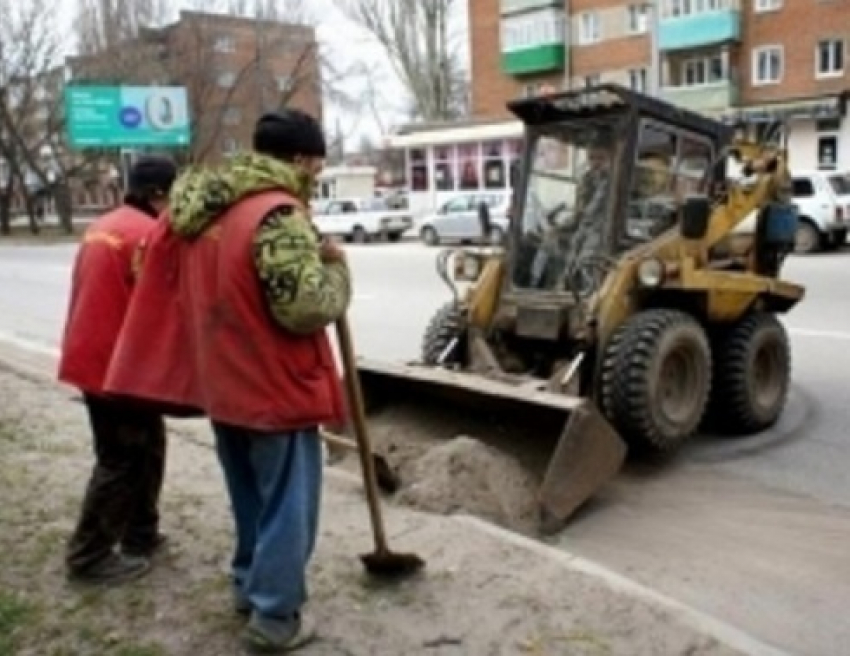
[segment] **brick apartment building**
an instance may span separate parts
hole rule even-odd
[[[509,188],[510,176],[485,177],[488,153],[502,153],[502,167],[516,166],[513,151],[520,132],[504,106],[508,100],[535,93],[543,88],[566,89],[602,82],[612,82],[656,94],[675,103],[722,119],[787,120],[794,167],[850,169],[850,119],[847,115],[850,86],[848,43],[850,39],[850,4],[844,0],[570,0],[468,0],[469,11],[473,120],[451,130],[409,128],[394,138],[394,146],[408,150],[408,179],[425,203],[435,203],[460,190]],[[461,170],[479,170],[478,184],[459,184]],[[454,170],[455,184],[446,185],[440,168]]]
[[[182,10],[176,23],[159,28],[141,30],[135,39],[107,44],[88,44],[85,54],[68,58],[61,73],[64,84],[52,84],[45,105],[61,106],[61,92],[65,84],[184,86],[187,91],[192,138],[190,148],[174,153],[181,160],[216,162],[250,146],[251,134],[256,119],[262,112],[286,105],[300,108],[322,120],[322,106],[317,43],[314,28],[302,25]],[[117,202],[121,193],[121,177],[113,157],[70,182],[75,211],[98,210]],[[69,151],[63,155],[64,169],[73,168],[74,161],[86,155]],[[21,198],[16,198],[15,207],[21,209]]]

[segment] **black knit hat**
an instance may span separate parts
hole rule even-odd
[[[326,157],[326,145],[324,135],[320,125],[314,118],[305,113],[295,109],[285,109],[280,111],[264,114],[257,122],[253,137],[253,146],[256,151],[280,158],[290,158],[298,155],[320,157]]]
[[[175,164],[169,157],[161,155],[143,155],[136,160],[131,167],[129,174],[129,189],[131,193],[144,198],[153,198],[167,196],[177,175],[177,168]]]

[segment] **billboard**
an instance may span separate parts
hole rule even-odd
[[[70,146],[77,149],[94,148],[120,148],[150,146],[188,146],[190,141],[190,129],[187,96],[185,87],[135,87],[79,86],[69,85],[64,90],[66,125]]]

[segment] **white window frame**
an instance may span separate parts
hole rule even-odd
[[[583,12],[578,15],[578,45],[588,45],[597,43],[601,41],[601,21],[598,13],[594,11]]]
[[[234,137],[230,136],[226,136],[222,142],[222,154],[226,157],[231,157],[238,153],[239,149],[239,143]]]
[[[752,60],[751,64],[752,68],[752,86],[764,86],[778,84],[782,82],[785,71],[784,46],[777,44],[758,46],[752,50]],[[772,52],[777,52],[779,55],[779,66],[778,77],[775,79],[762,79],[759,77],[760,59],[762,55],[768,56]]]
[[[730,9],[736,9],[737,7],[735,0],[660,0],[660,5],[661,17],[665,19],[678,18],[703,14]]]
[[[648,32],[649,22],[649,11],[646,4],[631,4],[626,7],[626,29],[628,34],[643,34]]]
[[[236,41],[234,35],[222,34],[215,37],[213,49],[216,52],[224,54],[236,53]]]
[[[238,126],[241,122],[241,111],[239,107],[227,107],[224,111],[222,119],[223,124],[229,126]]]
[[[236,82],[236,74],[231,71],[220,71],[217,76],[216,82],[219,87],[227,89],[234,87]]]
[[[753,0],[753,11],[756,13],[761,13],[780,10],[783,5],[783,0]]]
[[[680,75],[680,83],[678,88],[698,88],[720,84],[728,81],[729,74],[722,55],[716,54],[696,57],[686,59],[681,62]],[[689,66],[693,66],[697,70],[701,69],[704,74],[702,82],[690,83],[687,80],[687,71]],[[710,80],[713,60],[720,61],[720,77],[716,80]]]
[[[843,77],[846,64],[845,60],[847,55],[847,47],[844,39],[839,37],[831,38],[819,39],[815,47],[815,77],[819,79],[826,78]],[[821,45],[828,44],[833,47],[837,45],[841,47],[841,56],[842,64],[841,68],[832,68],[826,71],[821,70]],[[836,50],[832,47],[830,55],[831,62],[834,66],[836,58]]]
[[[628,70],[629,85],[631,89],[646,94],[649,89],[649,70],[645,67],[641,67]]]

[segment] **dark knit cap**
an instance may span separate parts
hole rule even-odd
[[[160,155],[143,155],[136,160],[131,167],[129,175],[129,189],[131,193],[144,197],[164,196],[168,194],[177,175],[177,168],[174,162],[168,157]]]
[[[257,122],[253,137],[253,146],[256,151],[281,158],[300,156],[326,157],[326,145],[324,135],[320,125],[314,118],[305,113],[295,109],[285,109],[277,112],[266,113]]]

